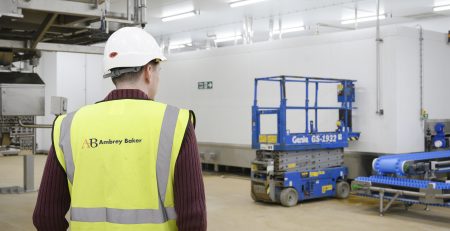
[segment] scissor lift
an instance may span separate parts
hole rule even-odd
[[[316,198],[331,197],[345,198],[349,196],[350,187],[346,180],[348,173],[347,167],[343,166],[343,149],[348,146],[350,140],[358,140],[360,133],[352,131],[352,118],[353,102],[355,102],[355,80],[291,76],[274,76],[276,77],[255,78],[254,101],[252,109],[252,148],[256,150],[256,159],[252,162],[251,181],[251,196],[256,201],[280,203],[285,206],[294,206],[300,201]],[[280,93],[280,103],[278,107],[267,107],[258,105],[258,86],[259,82],[271,82],[279,85]],[[305,104],[301,106],[292,106],[287,104],[286,86],[291,83],[302,83],[305,88]],[[339,106],[319,106],[319,87],[323,84],[335,84],[338,90],[337,99]],[[286,124],[288,110],[301,110],[305,112],[305,131],[301,133],[291,133]],[[337,110],[339,115],[335,131],[319,131],[319,112],[323,110]],[[277,134],[261,134],[261,118],[265,115],[277,115]],[[310,86],[315,89],[314,105],[310,104]],[[315,114],[310,121],[309,113]]]

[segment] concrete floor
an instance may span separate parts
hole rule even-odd
[[[431,207],[431,211],[424,211],[422,206],[414,206],[407,212],[403,210],[401,206],[392,209],[383,217],[378,217],[377,200],[352,197],[346,200],[326,199],[307,202],[291,208],[287,208],[277,205],[257,203],[253,202],[249,195],[250,182],[247,178],[230,175],[221,175],[206,173],[204,178],[206,189],[208,216],[208,230],[313,230],[317,231],[324,230],[375,230],[379,231],[390,230],[427,230],[439,231],[443,230],[450,231],[450,209],[437,207]],[[0,195],[0,231],[23,231],[34,230],[31,219],[37,194],[33,193]],[[22,165],[20,157],[0,157],[0,186],[12,185],[21,183],[22,177]],[[35,161],[36,185],[39,185],[46,156],[37,156]]]

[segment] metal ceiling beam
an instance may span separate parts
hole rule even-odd
[[[36,0],[30,1],[20,0],[16,3],[18,3],[18,8],[35,10],[47,12],[52,12],[72,15],[100,17],[102,14],[101,9],[95,9],[92,4],[87,4],[82,2],[66,1],[62,1]]]
[[[59,14],[53,13],[49,13],[44,20],[38,29],[35,34],[31,45],[31,49],[35,49],[38,43],[41,41],[48,30],[54,22],[58,15]]]
[[[95,54],[103,54],[104,48],[102,47],[93,46],[77,45],[55,44],[57,43],[39,43],[37,47],[36,48],[37,50],[46,51],[52,51],[67,52],[76,53]]]
[[[69,52],[75,53],[96,54],[103,54],[104,47],[91,46],[75,45],[71,45],[51,43],[42,43],[42,42],[38,44],[37,43],[36,50],[46,51]],[[20,49],[29,50],[24,42],[20,41],[4,40],[0,39],[0,47],[16,49]]]

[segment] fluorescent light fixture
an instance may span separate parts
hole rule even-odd
[[[442,5],[440,6],[434,6],[433,9],[434,12],[443,11],[450,10],[450,5]]]
[[[183,44],[170,44],[169,46],[169,50],[178,49],[187,47],[191,47],[192,45],[192,43],[185,43]]]
[[[341,24],[353,24],[357,22],[359,23],[362,22],[376,21],[377,20],[377,16],[368,16],[370,17],[365,17],[357,18],[356,20],[354,19],[343,20],[342,19]],[[383,20],[386,19],[386,15],[382,14],[384,15],[379,15],[379,20]]]
[[[297,32],[305,30],[305,27],[304,26],[300,26],[300,27],[283,28],[280,30],[282,31],[278,30],[273,31],[273,34],[280,34],[281,31],[281,34],[283,34]]]
[[[266,1],[264,0],[239,0],[241,1],[236,1],[229,3],[229,6],[233,8],[237,7],[244,6],[257,3],[259,2]]]
[[[217,43],[225,42],[230,41],[240,40],[242,39],[242,35],[235,35],[237,36],[224,37],[215,39],[214,41]]]
[[[195,16],[199,14],[199,11],[194,11],[187,12],[179,14],[163,17],[160,19],[164,22],[167,22],[181,19]]]

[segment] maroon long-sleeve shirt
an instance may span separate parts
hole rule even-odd
[[[189,121],[184,137],[178,158],[175,165],[174,186],[175,209],[177,213],[177,223],[179,231],[199,231],[206,230],[207,225],[204,186],[203,182],[196,138],[193,125]],[[54,147],[53,145],[49,152],[43,175],[35,209],[33,216],[33,222],[36,228],[40,231],[58,231],[67,230],[69,225],[65,217],[70,207],[70,195],[68,190],[67,175],[57,159]],[[130,89],[123,89],[121,90],[113,90],[105,99],[105,101],[123,99],[148,99],[148,96],[140,90]]]

